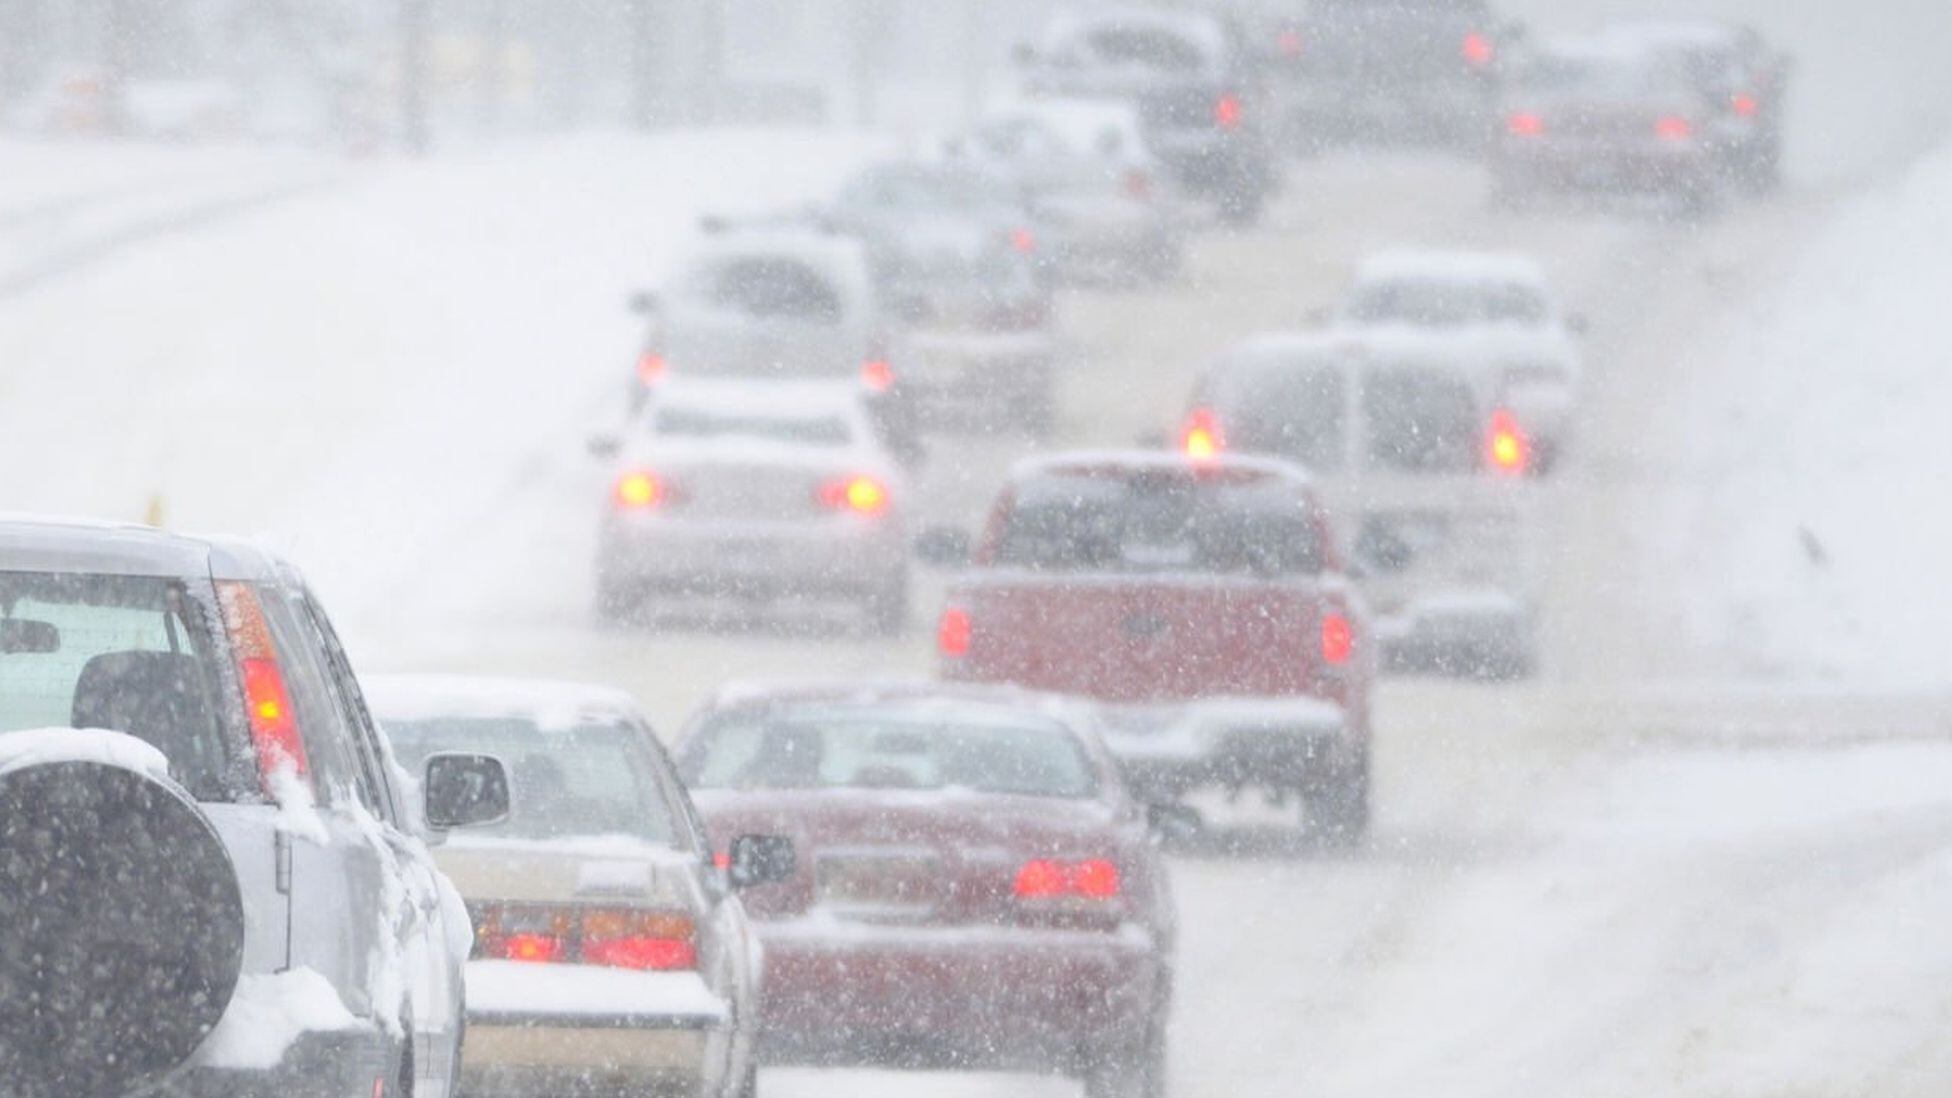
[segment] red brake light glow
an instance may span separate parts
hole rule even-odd
[[[1285,30],[1278,37],[1278,48],[1282,56],[1291,60],[1300,58],[1305,53],[1305,41],[1301,33],[1295,30]]]
[[[895,376],[891,366],[887,360],[879,358],[872,358],[864,362],[862,369],[862,382],[871,392],[884,393],[893,388],[895,381]]]
[[[1529,445],[1514,416],[1508,410],[1500,409],[1493,413],[1488,441],[1488,456],[1494,470],[1508,474],[1519,474],[1525,471],[1529,462]]]
[[[1198,408],[1190,414],[1181,436],[1181,449],[1185,456],[1194,461],[1210,461],[1218,457],[1226,445],[1217,420],[1210,409]]]
[[[1520,112],[1510,115],[1507,121],[1507,132],[1514,136],[1525,137],[1534,137],[1542,135],[1545,131],[1545,122],[1539,114],[1527,112]]]
[[[1675,115],[1660,117],[1655,126],[1655,132],[1661,138],[1667,140],[1685,140],[1693,136],[1694,126],[1686,117]]]
[[[1495,60],[1496,52],[1495,45],[1489,37],[1480,32],[1473,32],[1466,35],[1461,45],[1461,54],[1466,63],[1474,68],[1481,69],[1487,67]]]
[[[1738,92],[1731,98],[1731,108],[1738,117],[1751,118],[1758,116],[1760,109],[1760,103],[1754,95],[1743,92]]]
[[[967,655],[971,647],[973,625],[968,611],[960,607],[950,606],[943,611],[938,627],[938,650],[941,655],[947,657],[961,657]]]
[[[820,503],[837,510],[846,510],[865,515],[874,515],[886,512],[890,499],[886,486],[866,475],[826,482],[818,492]]]
[[[1011,231],[1009,235],[1010,246],[1016,251],[1023,254],[1033,254],[1037,249],[1037,242],[1034,234],[1030,229],[1019,227]]]
[[[668,366],[666,359],[655,351],[645,351],[638,360],[636,368],[637,377],[641,384],[648,386],[654,385],[666,373]]]
[[[1214,109],[1214,121],[1222,130],[1236,130],[1241,126],[1243,119],[1243,106],[1239,96],[1232,94],[1222,96],[1216,103]]]
[[[500,953],[505,960],[534,963],[554,963],[562,961],[567,944],[560,938],[542,934],[528,933],[512,934],[502,940]]]
[[[658,911],[542,905],[470,905],[476,928],[475,957],[531,963],[592,965],[640,970],[685,970],[697,967],[694,922],[687,915]]]
[[[273,794],[273,776],[287,768],[301,780],[309,776],[308,760],[263,609],[254,590],[246,582],[226,581],[218,583],[220,612],[237,661],[252,742],[258,757],[261,781],[266,794]]]
[[[1121,889],[1121,877],[1116,863],[1106,859],[1092,859],[1075,862],[1067,862],[1049,859],[1037,859],[1023,865],[1016,876],[1012,892],[1019,900],[1045,900],[1076,898],[1103,901],[1117,898]]]
[[[663,481],[654,474],[647,471],[637,470],[624,473],[617,480],[614,491],[615,501],[619,507],[628,510],[647,510],[655,508],[666,501],[668,493]]]
[[[1348,663],[1354,652],[1354,634],[1352,624],[1346,616],[1338,613],[1329,613],[1323,617],[1321,625],[1322,657],[1327,664],[1338,666]]]

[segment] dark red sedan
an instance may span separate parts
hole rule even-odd
[[[722,696],[693,717],[678,747],[679,764],[716,845],[756,829],[791,836],[800,859],[794,877],[743,894],[764,946],[762,1043],[771,1062],[1057,1072],[1082,1078],[1089,1096],[1156,1095],[1164,1085],[1164,1033],[1172,984],[1173,912],[1163,864],[1149,838],[1145,813],[1125,792],[1112,759],[1061,705],[1002,688],[874,684],[739,690]]]

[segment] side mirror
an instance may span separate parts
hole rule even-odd
[[[914,549],[916,557],[925,563],[939,568],[957,568],[968,564],[972,551],[972,540],[968,532],[958,527],[938,526],[925,529],[915,538]]]
[[[628,297],[628,307],[631,312],[641,316],[651,316],[657,314],[661,308],[661,302],[659,297],[656,293],[649,291],[637,291]]]
[[[1153,834],[1166,841],[1187,841],[1198,835],[1204,827],[1203,817],[1198,810],[1182,804],[1166,803],[1146,805],[1146,810],[1148,825]]]
[[[45,621],[9,618],[0,621],[0,654],[51,654],[59,651],[61,646],[61,634],[56,626]]]
[[[794,875],[797,865],[795,849],[790,838],[776,835],[743,835],[735,838],[730,845],[727,873],[729,883],[736,890],[785,881]]]
[[[439,831],[496,824],[506,820],[510,812],[510,793],[507,773],[502,761],[492,756],[462,753],[436,753],[427,759],[424,776],[425,821],[430,828]]]
[[[613,434],[596,434],[588,437],[586,441],[586,448],[591,457],[608,460],[615,458],[622,448],[622,438]]]

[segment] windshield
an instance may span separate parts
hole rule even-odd
[[[1019,481],[997,542],[995,563],[1042,571],[1189,572],[1276,577],[1314,575],[1322,565],[1322,548],[1307,495],[1287,481],[1271,476],[1197,478],[1175,470],[1126,475],[1050,474]]]
[[[1356,291],[1348,312],[1354,320],[1375,323],[1403,323],[1429,327],[1444,327],[1480,323],[1507,323],[1538,327],[1549,319],[1549,305],[1535,287],[1514,282],[1400,279],[1365,284]]]
[[[469,833],[521,840],[557,840],[622,836],[671,845],[675,834],[671,807],[659,778],[660,765],[645,741],[648,732],[623,724],[581,724],[567,728],[541,728],[528,719],[447,718],[386,721],[384,726],[400,759],[410,772],[421,772],[429,755],[445,752],[489,754],[503,761],[509,772],[512,808],[508,821]]]
[[[660,438],[694,440],[746,439],[822,448],[844,448],[852,442],[853,433],[848,420],[842,416],[770,416],[753,413],[679,406],[661,406],[652,414],[652,433]]]
[[[1098,782],[1090,759],[1073,735],[1058,725],[1013,723],[952,715],[921,715],[874,709],[811,709],[722,719],[693,739],[680,763],[687,784],[699,789],[764,790],[963,790],[986,794],[1077,799],[1096,796]]]

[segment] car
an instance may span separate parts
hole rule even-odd
[[[1189,399],[1180,444],[1191,457],[1237,453],[1277,457],[1306,466],[1350,554],[1365,600],[1377,613],[1376,638],[1386,667],[1486,678],[1519,678],[1536,668],[1537,499],[1525,474],[1534,457],[1531,442],[1515,413],[1497,404],[1498,383],[1453,338],[1397,332],[1354,337],[1334,332],[1264,333],[1226,351],[1201,374]]]
[[[1679,58],[1708,108],[1703,112],[1714,120],[1709,127],[1724,145],[1722,150],[1737,181],[1751,192],[1766,192],[1780,185],[1784,121],[1791,61],[1772,49],[1754,28],[1720,20],[1642,19],[1611,22],[1603,34]]]
[[[1686,58],[1643,41],[1617,36],[1542,42],[1518,68],[1506,91],[1504,128],[1492,155],[1493,199],[1499,206],[1523,208],[1548,191],[1594,192],[1619,197],[1657,196],[1667,198],[1684,212],[1698,214],[1718,208],[1736,174],[1734,161],[1751,126],[1700,85]]]
[[[1172,987],[1175,919],[1165,866],[1149,837],[1146,813],[1126,795],[1114,763],[1084,724],[1063,707],[1016,692],[916,683],[845,682],[728,687],[691,717],[676,749],[678,764],[717,843],[756,829],[790,837],[801,856],[791,881],[751,890],[748,902],[765,949],[764,1048],[769,1062],[1056,1072],[1079,1077],[1092,1098],[1136,1098],[1161,1092]]]
[[[1340,144],[1378,145],[1410,141],[1433,142],[1477,155],[1493,134],[1506,57],[1524,35],[1521,25],[1500,17],[1486,0],[1310,0],[1298,17],[1262,23],[1260,50],[1267,57],[1271,84],[1280,100],[1289,143],[1305,153]]]
[[[952,155],[1014,180],[1028,197],[1042,253],[1059,281],[1167,284],[1179,276],[1184,264],[1185,217],[1162,164],[1148,144],[1138,111],[1130,104],[1116,101],[1049,97],[1025,99],[988,110],[973,127],[952,141]]]
[[[1196,460],[1168,451],[1069,452],[1023,461],[1012,470],[965,571],[950,582],[938,627],[938,670],[950,681],[1003,684],[1086,698],[1101,704],[1109,744],[1136,794],[1151,804],[1172,805],[1200,787],[1259,788],[1279,801],[1299,795],[1302,822],[1339,841],[1356,841],[1367,826],[1369,811],[1369,712],[1373,662],[1364,603],[1347,581],[1334,528],[1305,472],[1285,461],[1207,453]],[[944,560],[952,547],[945,539],[929,551]]]
[[[652,388],[667,376],[851,380],[878,394],[893,388],[887,341],[888,326],[865,249],[859,241],[815,226],[786,222],[737,223],[709,217],[702,224],[703,236],[660,293],[634,294],[631,307],[647,319],[648,328],[631,383],[632,406],[641,405]]]
[[[727,865],[720,868],[670,760],[635,704],[622,692],[570,683],[449,676],[379,676],[369,680],[374,709],[399,756],[413,766],[445,752],[486,753],[506,760],[513,804],[507,820],[437,846],[434,858],[462,893],[477,931],[466,969],[467,1013],[463,1084],[470,1095],[612,1088],[619,1092],[712,1098],[754,1094],[759,949],[738,896],[740,891],[782,877],[792,848],[773,836],[738,836],[727,842]]]
[[[240,541],[183,537],[148,528],[49,518],[0,518],[0,918],[9,942],[0,955],[0,1076],[9,1095],[280,1096],[294,1094],[448,1097],[458,1068],[468,915],[420,838],[497,821],[508,809],[506,771],[495,757],[467,751],[429,756],[417,782],[395,765],[329,621],[299,573],[283,560]]]
[[[1176,183],[1188,193],[1211,201],[1224,221],[1241,226],[1255,223],[1281,181],[1270,143],[1258,71],[1233,22],[1216,12],[1133,4],[1063,6],[1052,12],[1038,45],[1018,48],[1023,88],[1031,95],[1108,99],[1130,103],[1138,109],[1148,143],[1172,171]]]
[[[1587,328],[1583,317],[1567,313],[1551,289],[1542,265],[1527,256],[1493,253],[1396,250],[1378,253],[1363,260],[1333,319],[1337,326],[1360,333],[1410,332],[1444,336],[1455,342],[1460,358],[1480,363],[1495,381],[1494,400],[1524,424],[1531,449],[1527,471],[1539,475],[1553,470],[1569,443],[1572,415],[1584,367],[1579,338]]]
[[[613,622],[640,619],[658,596],[709,595],[755,602],[784,597],[840,599],[860,609],[869,630],[884,636],[900,632],[909,604],[908,516],[911,506],[906,478],[857,388],[846,382],[673,379],[661,383],[624,438],[593,439],[595,451],[609,456],[615,467],[601,513],[596,578],[598,615]]]
[[[1038,233],[1022,193],[1006,180],[964,163],[891,159],[865,167],[844,183],[834,200],[814,214],[824,223],[863,241],[881,298],[901,328],[890,367],[913,413],[924,423],[1013,427],[1037,438],[1047,434],[1054,414],[1054,367],[1058,352],[1050,281],[1040,269]]]

